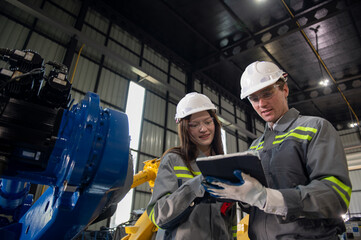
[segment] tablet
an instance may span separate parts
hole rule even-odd
[[[219,155],[205,157],[201,157],[196,159],[196,163],[201,171],[203,176],[210,176],[223,179],[228,180],[235,183],[240,181],[233,173],[234,170],[240,170],[245,173],[255,178],[263,185],[267,187],[267,182],[264,173],[259,156],[248,151],[245,152]]]

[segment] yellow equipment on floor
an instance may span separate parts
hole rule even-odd
[[[248,233],[249,217],[248,213],[237,225],[237,240],[249,240]]]

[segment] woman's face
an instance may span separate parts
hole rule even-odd
[[[210,114],[206,111],[196,113],[192,114],[189,120],[188,126],[188,130],[190,135],[191,140],[193,141],[202,152],[207,153],[209,150],[214,137],[215,129],[214,121]]]

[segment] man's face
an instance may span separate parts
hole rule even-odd
[[[273,84],[264,88],[252,94],[248,97],[253,107],[256,111],[264,120],[272,125],[282,116],[288,111],[288,107],[287,98],[289,91],[287,84],[286,84],[280,89],[278,84]]]

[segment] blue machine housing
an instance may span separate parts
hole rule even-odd
[[[112,109],[101,109],[99,96],[93,93],[88,93],[80,103],[73,106],[71,110],[64,110],[56,142],[47,164],[46,170],[41,172],[24,171],[20,172],[14,177],[3,179],[0,185],[0,209],[3,213],[8,214],[7,209],[20,208],[12,223],[0,228],[0,238],[11,239],[70,239],[74,238],[110,206],[118,203],[129,190],[133,179],[133,167],[129,149],[130,140],[129,136],[128,119],[126,114]],[[49,187],[35,203],[31,204],[31,200],[28,194],[29,183],[49,185]]]

